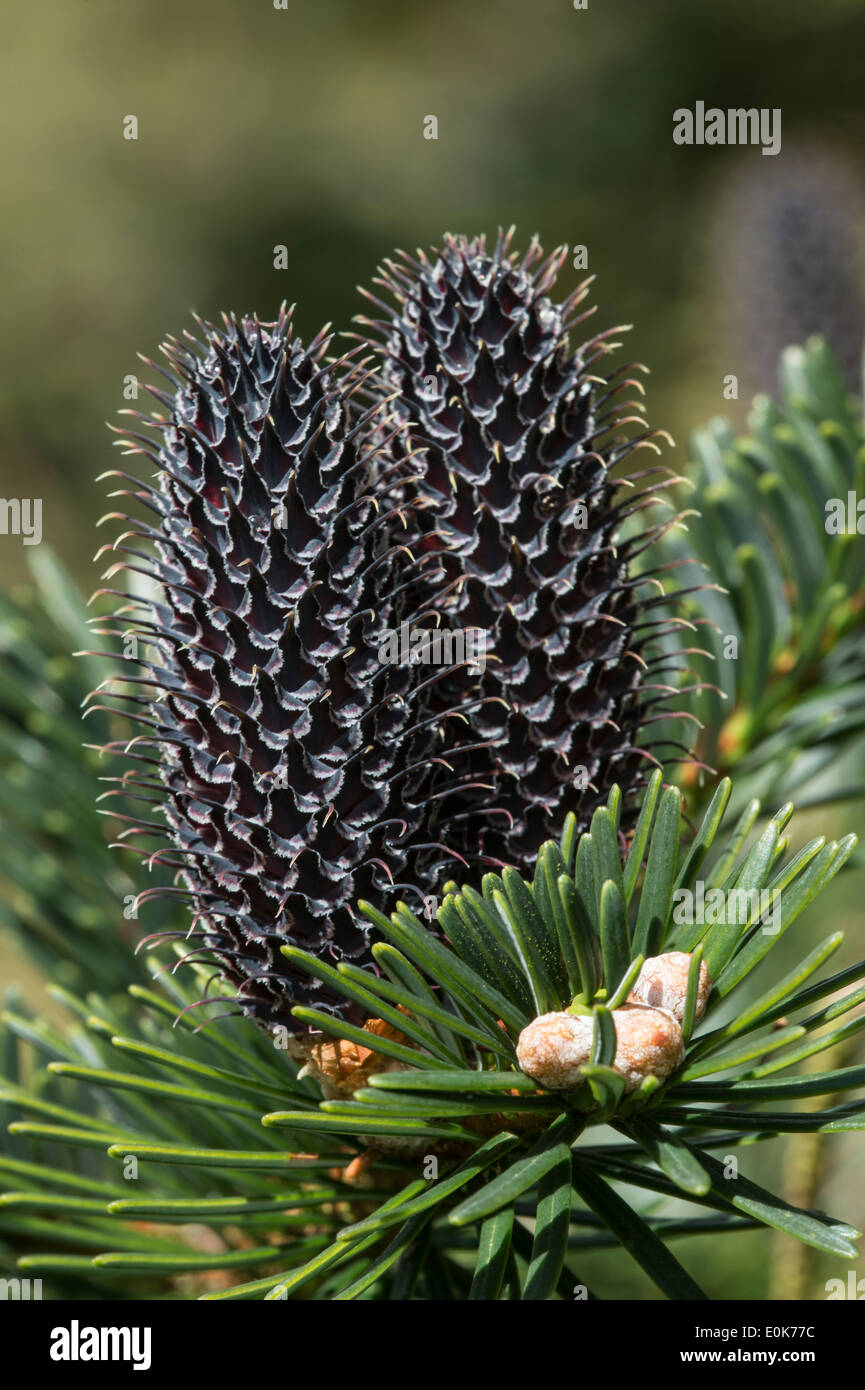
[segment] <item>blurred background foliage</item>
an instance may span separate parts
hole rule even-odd
[[[0,66],[4,167],[0,245],[7,327],[0,342],[0,495],[43,497],[43,538],[72,577],[66,578],[15,537],[0,537],[0,582],[10,594],[0,615],[2,810],[9,845],[39,850],[32,867],[2,870],[3,923],[32,931],[30,959],[0,953],[2,975],[21,979],[31,1004],[49,1014],[39,971],[72,983],[78,960],[93,960],[93,987],[123,986],[143,968],[127,958],[129,937],[167,924],[144,908],[140,924],[123,919],[123,897],[140,875],[106,850],[86,801],[96,762],[76,757],[75,711],[94,671],[70,672],[69,653],[82,645],[75,585],[94,587],[95,518],[109,506],[93,477],[117,461],[103,422],[124,406],[123,380],[168,332],[181,333],[192,310],[211,317],[228,308],[272,317],[281,299],[298,300],[299,330],[309,336],[327,319],[342,327],[363,307],[355,288],[394,247],[435,243],[445,229],[474,232],[516,223],[518,246],[536,231],[548,249],[561,242],[587,246],[589,272],[597,275],[598,325],[634,323],[625,351],[650,366],[648,419],[672,432],[679,446],[665,461],[688,473],[687,437],[701,423],[723,413],[739,431],[755,391],[772,390],[779,351],[819,331],[840,359],[848,389],[858,389],[865,318],[863,276],[865,113],[862,92],[865,11],[860,0],[710,0],[591,0],[585,12],[565,0],[438,0],[434,6],[386,0],[292,0],[283,12],[267,0],[44,0],[6,10]],[[735,1284],[739,1297],[824,1297],[822,1256],[797,1267],[791,1242],[748,1233],[721,1245],[707,1238],[691,1247],[695,1276],[719,1297]],[[672,143],[672,111],[701,99],[708,105],[782,108],[783,147],[774,159],[753,148],[681,148]],[[865,1204],[851,1135],[826,1148],[815,1175],[787,1174],[863,1227]],[[823,913],[849,934],[843,963],[865,954],[858,872],[850,871],[822,899]],[[798,817],[801,836],[863,829],[861,802]],[[587,1260],[588,1275],[615,1264],[622,1298],[648,1293],[614,1251]],[[792,1160],[773,1144],[759,1157],[769,1168]],[[738,375],[738,400],[723,399],[723,377]],[[438,141],[423,140],[424,116],[438,117]],[[139,118],[138,141],[122,138],[126,115]],[[288,270],[272,266],[277,243],[288,247]],[[585,273],[565,266],[563,294]],[[74,944],[52,958],[59,932]]]
[[[394,246],[429,245],[447,229],[473,232],[516,223],[520,245],[536,230],[545,245],[584,244],[598,281],[599,323],[635,323],[626,351],[651,366],[650,419],[683,440],[693,423],[719,410],[723,373],[740,374],[740,403],[770,384],[779,347],[827,327],[820,317],[831,309],[848,361],[862,339],[857,210],[865,145],[861,76],[865,10],[857,0],[710,0],[618,0],[575,11],[570,0],[437,0],[435,6],[384,0],[291,0],[285,11],[266,0],[43,0],[39,5],[7,8],[0,65],[4,171],[0,248],[7,328],[0,351],[0,492],[21,496],[20,478],[39,477],[47,536],[73,571],[86,576],[100,494],[92,481],[110,455],[103,421],[123,405],[122,378],[169,333],[186,328],[190,309],[211,316],[226,308],[272,316],[282,298],[299,299],[298,324],[307,335],[329,318],[342,327],[361,305],[354,288]],[[671,112],[701,99],[716,105],[781,107],[784,145],[776,158],[748,148],[674,146]],[[0,578],[12,579],[22,560],[19,543],[0,545]],[[123,116],[138,116],[139,140],[123,139]],[[273,269],[273,245],[287,245],[289,269]],[[426,114],[438,116],[439,140],[423,140]],[[568,271],[563,293],[583,275]]]

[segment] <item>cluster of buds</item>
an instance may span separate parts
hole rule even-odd
[[[682,1030],[691,956],[682,952],[672,952],[646,960],[624,1006],[611,1012],[617,1039],[613,1067],[625,1077],[627,1093],[637,1089],[645,1078],[651,1075],[663,1080],[680,1066],[685,1056]],[[521,1069],[545,1088],[571,1091],[582,1083],[581,1067],[590,1061],[594,1029],[593,1016],[552,1011],[533,1020],[520,1034],[516,1052]],[[700,964],[694,1020],[704,1013],[712,984],[705,963]]]

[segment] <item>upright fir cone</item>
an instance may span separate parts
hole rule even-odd
[[[409,468],[378,457],[369,442],[371,414],[356,405],[362,370],[346,359],[328,366],[324,332],[304,349],[284,309],[274,324],[230,317],[221,329],[201,322],[203,341],[168,341],[170,393],[150,388],[168,413],[138,417],[157,432],[157,441],[137,432],[123,443],[157,465],[158,486],[136,482],[131,494],[156,514],[155,527],[135,520],[111,548],[134,558],[109,570],[138,569],[158,580],[160,591],[148,600],[132,594],[109,634],[135,630],[151,655],[121,679],[144,693],[118,695],[145,731],[130,744],[110,745],[134,758],[140,771],[120,779],[125,790],[163,806],[165,825],[135,819],[124,836],[150,839],[166,834],[174,851],[151,856],[176,867],[195,912],[201,956],[213,959],[244,1010],[262,1022],[300,1029],[290,1010],[296,1003],[363,1018],[338,994],[293,969],[279,950],[285,942],[333,959],[366,960],[368,928],[351,910],[358,898],[381,899],[407,871],[411,886],[422,884],[438,851],[429,834],[442,834],[449,771],[431,801],[432,755],[456,741],[423,702],[430,671],[379,661],[383,633],[403,621],[424,621],[406,586],[421,590],[414,558],[401,543],[402,528],[411,521]],[[150,541],[152,554],[129,546],[132,537]]]
[[[617,328],[599,334],[573,351],[567,333],[592,311],[576,313],[587,293],[588,281],[559,303],[551,295],[567,249],[545,259],[536,241],[519,261],[506,234],[488,254],[483,237],[446,236],[441,250],[388,262],[375,282],[393,295],[396,307],[368,294],[384,317],[357,320],[381,340],[382,370],[374,384],[389,413],[399,413],[407,426],[388,445],[392,455],[408,448],[422,462],[428,507],[415,515],[418,549],[438,551],[448,578],[443,619],[453,628],[481,628],[487,635],[487,668],[478,682],[463,668],[458,684],[485,697],[471,716],[477,738],[495,743],[475,756],[476,779],[487,789],[466,797],[461,813],[465,852],[527,870],[540,843],[559,832],[567,812],[575,812],[582,830],[614,782],[637,794],[654,759],[645,745],[648,726],[666,715],[651,710],[673,692],[656,680],[668,656],[652,654],[651,641],[667,623],[650,611],[663,599],[649,572],[635,577],[630,564],[665,528],[657,524],[619,540],[621,523],[653,502],[653,493],[680,480],[661,466],[631,476],[627,486],[610,472],[641,446],[657,449],[658,430],[621,433],[643,406],[621,394],[642,387],[629,366],[602,373]],[[433,688],[430,700],[454,699],[455,680]]]

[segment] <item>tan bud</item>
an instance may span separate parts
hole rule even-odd
[[[621,1009],[614,1010],[612,1016],[616,1028],[617,1042],[614,1066],[625,1077],[627,1092],[636,1089],[647,1076],[653,1075],[662,1080],[669,1076],[684,1060],[684,1042],[678,1022],[665,1010],[637,1005],[627,1005]]]
[[[522,1070],[541,1085],[550,1089],[569,1090],[579,1086],[583,1079],[579,1074],[579,1067],[590,1060],[593,1032],[593,1019],[589,1016],[576,1016],[561,1011],[542,1015],[535,1019],[521,1032],[517,1046],[517,1059]]]
[[[666,1010],[673,1015],[679,1024],[683,1022],[689,972],[692,958],[689,953],[675,951],[646,959],[628,998],[628,1003],[639,1003]],[[705,1010],[712,983],[706,965],[702,961],[699,973],[695,1019],[699,1019]]]
[[[355,1042],[325,1038],[320,1035],[312,1035],[308,1038],[293,1038],[289,1049],[294,1058],[305,1063],[302,1074],[312,1076],[328,1099],[350,1098],[356,1090],[367,1085],[372,1074],[406,1069],[404,1064],[390,1059]],[[363,1028],[372,1035],[381,1036],[411,1047],[411,1041],[390,1024],[380,1019],[373,1018],[366,1021]]]
[[[591,1016],[554,1012],[537,1017],[521,1032],[517,1046],[517,1059],[522,1070],[545,1088],[557,1090],[573,1090],[582,1083],[579,1068],[590,1060],[594,1025]],[[645,1077],[651,1075],[664,1079],[681,1064],[684,1058],[684,1043],[679,1025],[669,1012],[639,1005],[628,1005],[611,1013],[618,1041],[613,1066],[625,1077],[627,1092],[636,1089]]]

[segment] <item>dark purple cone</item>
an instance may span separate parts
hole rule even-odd
[[[195,910],[202,958],[214,960],[246,1012],[266,1023],[301,1029],[289,1010],[298,1003],[356,1018],[364,1016],[337,993],[289,965],[279,948],[289,942],[331,962],[368,959],[368,928],[352,909],[359,897],[386,904],[401,879],[418,893],[437,854],[452,773],[430,759],[453,747],[465,726],[428,709],[428,669],[382,663],[378,654],[386,631],[418,616],[408,586],[420,594],[419,563],[401,542],[412,521],[407,468],[380,459],[368,442],[370,419],[355,404],[362,371],[345,359],[334,367],[324,362],[329,339],[322,334],[306,350],[294,335],[285,310],[274,324],[228,317],[222,330],[202,323],[203,342],[167,344],[172,393],[154,391],[169,413],[145,418],[161,442],[136,434],[130,447],[153,458],[160,483],[133,493],[157,515],[155,528],[135,522],[129,534],[155,542],[155,555],[126,549],[146,563],[128,565],[158,578],[162,593],[148,604],[134,598],[135,626],[154,659],[141,661],[143,695],[121,697],[146,709],[135,717],[146,730],[129,751],[145,769],[128,787],[158,791],[173,851],[159,861],[176,865]],[[128,834],[160,835],[159,825]]]
[[[431,691],[432,700],[459,698],[458,689],[487,698],[471,717],[476,737],[495,740],[495,749],[474,755],[475,776],[495,790],[466,796],[461,806],[462,848],[528,870],[539,844],[560,832],[567,812],[574,811],[582,829],[615,782],[636,795],[654,761],[644,746],[648,707],[665,688],[648,682],[646,645],[655,589],[632,576],[629,562],[663,527],[645,529],[624,542],[618,538],[626,516],[648,504],[647,493],[624,490],[609,472],[638,447],[649,445],[658,432],[621,433],[638,404],[621,398],[630,385],[642,389],[625,368],[603,375],[613,329],[572,351],[566,334],[587,291],[587,283],[559,304],[549,296],[566,252],[545,259],[535,243],[520,262],[510,250],[510,236],[500,237],[491,255],[482,238],[447,236],[440,251],[387,263],[379,283],[395,297],[395,308],[371,296],[385,317],[359,320],[382,339],[383,365],[374,387],[407,427],[389,445],[392,456],[409,447],[422,463],[428,508],[415,514],[416,549],[438,551],[449,582],[444,618],[452,628],[483,628],[487,634],[488,666],[479,681],[466,672]]]

